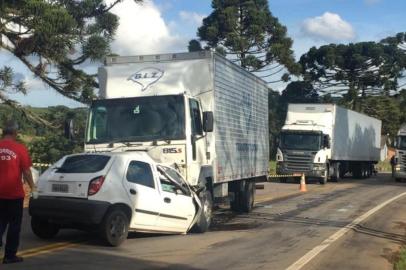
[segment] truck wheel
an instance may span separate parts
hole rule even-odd
[[[255,183],[252,181],[242,180],[242,183],[238,183],[239,185],[243,185],[243,187],[239,186],[234,187],[234,198],[235,199],[230,202],[230,207],[232,211],[239,212],[245,212],[247,213],[251,211],[253,207],[254,203],[255,193]]]
[[[31,228],[34,234],[40,238],[43,239],[50,239],[57,235],[60,229],[58,225],[50,222],[48,220],[33,216],[31,219]]]
[[[340,168],[339,163],[335,163],[333,167],[333,171],[331,177],[331,181],[334,182],[338,182],[338,181],[340,178]]]
[[[253,208],[254,204],[255,196],[255,182],[251,181],[246,181],[244,191],[241,197],[242,198],[241,207],[241,211],[247,213],[251,212]]]
[[[195,233],[202,233],[207,232],[211,224],[212,218],[212,213],[213,205],[212,196],[210,192],[206,190],[205,192],[202,192],[201,197],[201,201],[203,209],[196,223],[192,228],[191,231]]]
[[[323,185],[325,185],[327,182],[329,173],[329,169],[328,166],[324,173],[324,176],[320,178],[319,183]]]
[[[128,234],[129,223],[127,215],[121,210],[116,208],[108,211],[103,221],[100,226],[100,232],[102,237],[108,245],[113,246],[118,246],[122,244],[127,238]]]

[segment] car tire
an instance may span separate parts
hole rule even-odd
[[[103,220],[100,226],[100,232],[102,237],[105,241],[107,245],[116,247],[121,245],[127,238],[128,235],[129,223],[127,215],[122,210],[115,208],[117,209],[112,209],[108,211]]]
[[[212,221],[212,217],[213,203],[212,196],[210,192],[206,190],[206,191],[202,192],[200,197],[203,209],[203,211],[201,212],[195,225],[192,227],[191,232],[198,233],[203,233],[207,231],[208,231]]]
[[[34,234],[38,237],[42,239],[51,239],[56,236],[60,229],[59,225],[49,222],[48,220],[33,216],[31,219],[31,228]]]

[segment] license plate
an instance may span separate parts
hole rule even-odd
[[[69,189],[69,186],[66,184],[52,184],[52,192],[68,193]]]

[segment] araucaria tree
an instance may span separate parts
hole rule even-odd
[[[312,83],[314,87],[321,95],[328,94],[339,96],[343,96],[348,106],[354,109],[359,109],[358,99],[361,97],[380,95],[389,95],[398,90],[398,80],[401,76],[404,66],[405,54],[395,46],[388,46],[382,43],[370,42],[361,42],[359,43],[345,45],[341,44],[337,45],[333,44],[322,46],[318,48],[313,47],[305,54],[301,57],[300,62],[302,66],[304,79]]]
[[[17,58],[34,74],[51,88],[64,96],[86,104],[94,95],[94,91],[98,86],[95,74],[89,74],[84,71],[84,65],[90,61],[100,60],[110,52],[109,44],[112,39],[118,24],[118,18],[108,11],[122,0],[113,1],[108,5],[102,0],[54,0],[50,1],[42,0],[7,0],[0,3],[0,49],[7,51]],[[24,91],[24,85],[13,80],[13,70],[9,67],[0,67],[0,102],[13,103],[7,95],[8,91]]]
[[[286,82],[289,78],[288,72],[293,73],[298,73],[298,66],[295,61],[292,49],[292,39],[287,36],[287,29],[270,12],[267,0],[213,0],[212,3],[213,12],[203,20],[203,25],[199,27],[197,33],[200,40],[206,43],[207,48],[212,48],[217,50],[249,71],[256,72],[270,82],[270,79],[275,75],[284,73],[280,78]]]

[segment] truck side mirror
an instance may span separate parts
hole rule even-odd
[[[204,113],[203,111],[203,130],[206,132],[212,132],[213,130],[214,123],[213,112],[209,111],[205,111]]]
[[[64,124],[64,134],[65,138],[69,140],[73,140],[75,136],[74,133],[74,120],[72,119],[67,119]]]
[[[330,139],[329,135],[324,135],[323,138],[323,147],[326,148],[330,148]]]
[[[393,144],[394,148],[397,148],[398,144],[398,137],[395,137]]]

